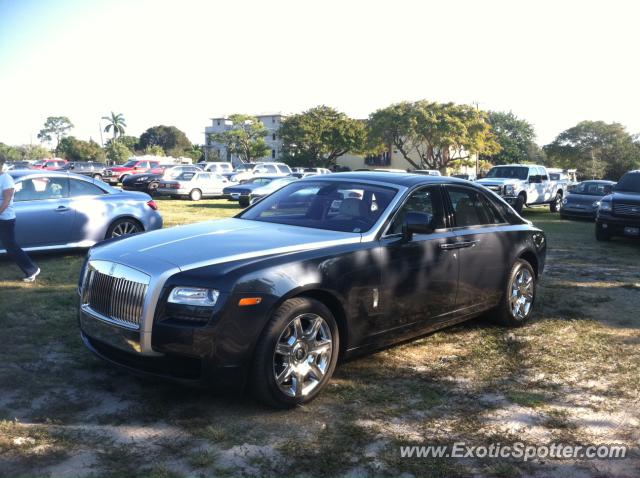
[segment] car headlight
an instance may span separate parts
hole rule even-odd
[[[184,305],[197,306],[214,307],[219,296],[219,291],[214,289],[190,287],[174,287],[169,295],[168,302],[171,303]]]
[[[513,185],[506,185],[504,188],[505,195],[511,196],[515,195],[515,189]]]
[[[612,205],[611,201],[599,201],[599,210],[602,211],[611,211],[612,209]]]

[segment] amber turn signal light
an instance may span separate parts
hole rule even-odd
[[[249,306],[256,305],[260,303],[261,303],[261,297],[252,297],[248,298],[244,298],[240,299],[238,305],[241,306]]]

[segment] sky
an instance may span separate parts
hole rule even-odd
[[[371,0],[172,0],[0,0],[0,141],[9,144],[38,143],[36,137],[47,116],[68,116],[75,125],[71,135],[100,142],[100,118],[112,111],[125,115],[128,134],[138,135],[155,124],[176,125],[195,143],[202,144],[209,118],[236,113],[299,112],[320,104],[332,106],[353,117],[364,118],[377,109],[399,101],[425,99],[442,102],[477,103],[482,110],[510,111],[534,124],[539,145],[549,143],[557,134],[584,119],[623,123],[632,134],[640,132],[639,1],[455,0],[451,1]]]

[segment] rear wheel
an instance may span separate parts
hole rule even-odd
[[[555,197],[553,201],[549,204],[550,212],[554,213],[559,211],[561,206],[562,200],[562,193],[558,192]]]
[[[155,181],[151,181],[148,186],[148,190],[149,194],[154,195],[158,194],[157,193],[157,190],[159,186],[159,183]]]
[[[519,326],[525,323],[530,317],[535,299],[536,293],[536,278],[534,270],[530,263],[522,259],[518,259],[511,268],[502,300],[496,309],[492,312],[491,317],[497,322],[503,325],[512,326]]]
[[[307,403],[314,399],[327,384],[333,373],[337,362],[339,346],[339,334],[337,325],[333,316],[327,307],[314,299],[300,297],[287,300],[276,311],[267,325],[257,344],[251,374],[251,387],[254,395],[261,401],[271,406],[286,408]]]
[[[192,201],[199,201],[202,197],[202,193],[199,189],[195,189],[190,192],[189,197]]]
[[[107,239],[119,237],[138,233],[143,231],[143,227],[137,220],[130,218],[123,218],[119,219],[112,223],[107,232],[106,237]]]

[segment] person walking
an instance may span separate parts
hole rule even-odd
[[[15,230],[16,216],[13,207],[13,200],[15,189],[15,184],[13,179],[8,173],[4,172],[4,168],[5,158],[0,156],[0,248],[4,248],[7,252],[8,256],[21,268],[25,275],[24,282],[34,282],[36,278],[41,271],[32,261],[29,257],[20,247],[17,243],[15,237]]]

